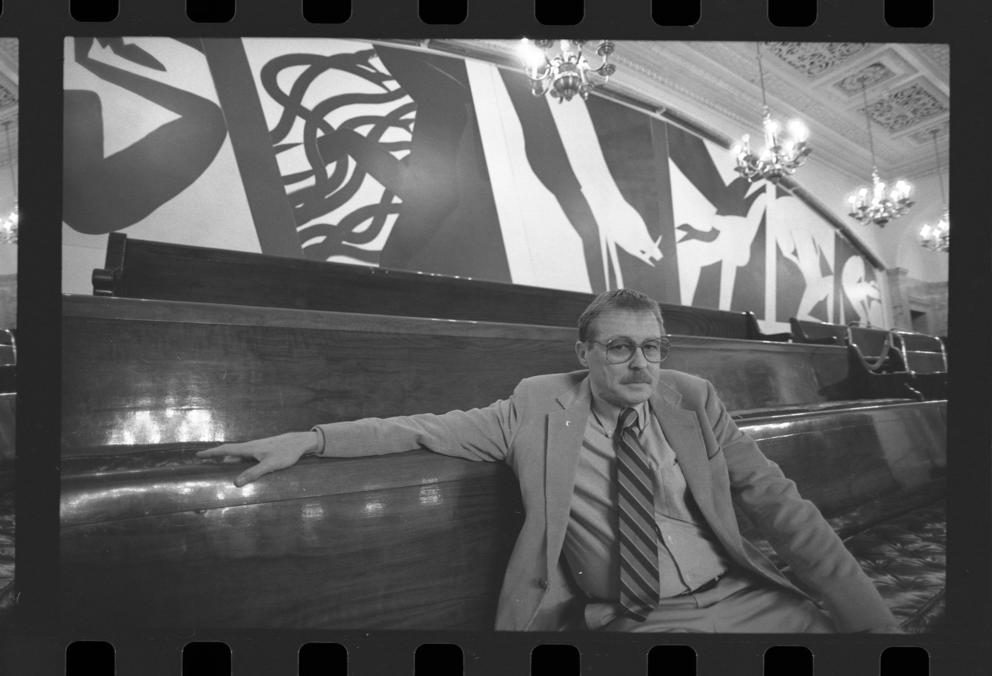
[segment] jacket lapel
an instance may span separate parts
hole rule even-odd
[[[652,409],[670,445],[674,451],[679,465],[693,498],[711,527],[719,534],[726,534],[724,522],[714,504],[712,482],[706,448],[698,417],[695,411],[683,408],[680,404],[682,398],[680,394],[662,382],[651,399]]]
[[[557,564],[566,533],[574,487],[578,459],[590,409],[590,387],[587,379],[583,379],[578,385],[558,398],[561,410],[552,411],[548,417],[548,440],[546,452],[546,558],[549,576]]]

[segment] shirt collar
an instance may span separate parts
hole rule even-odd
[[[591,392],[591,408],[603,425],[607,427],[606,431],[611,434],[616,428],[619,416],[623,409],[612,404],[596,396],[594,392]],[[647,415],[649,411],[649,402],[645,401],[633,407],[637,411],[638,419],[637,425],[641,431],[645,428],[647,421]]]

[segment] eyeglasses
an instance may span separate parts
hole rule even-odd
[[[640,348],[645,359],[652,363],[659,363],[665,360],[669,354],[671,345],[668,338],[664,337],[658,339],[653,339],[637,344],[627,339],[614,339],[605,343],[593,340],[586,341],[605,347],[606,361],[610,364],[618,364],[625,363],[632,359],[637,349]]]

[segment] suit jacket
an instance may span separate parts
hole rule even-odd
[[[590,410],[590,390],[586,370],[571,373],[538,376],[522,380],[509,398],[480,409],[318,425],[326,441],[321,455],[338,457],[386,454],[419,448],[466,459],[508,462],[518,479],[526,515],[506,570],[497,611],[496,630],[554,630],[577,628],[568,623],[575,595],[561,564],[579,453]],[[704,518],[731,558],[742,567],[771,583],[823,601],[839,631],[861,631],[895,624],[895,620],[870,580],[814,505],[800,497],[793,482],[759,451],[756,443],[737,428],[709,381],[677,371],[662,370],[650,405],[675,453],[689,488]],[[736,516],[737,509],[751,519],[795,573],[806,591],[800,591],[753,545],[741,537]]]

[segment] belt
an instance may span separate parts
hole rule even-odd
[[[721,573],[703,584],[695,588],[678,595],[676,596],[683,596],[705,592],[714,589],[718,583],[727,573]]]
[[[714,589],[722,578],[726,576],[728,572],[723,572],[694,589],[682,593],[671,597],[666,597],[667,599],[680,598],[686,596],[705,592]],[[630,617],[636,617],[628,611],[624,609],[619,609],[620,614]]]

